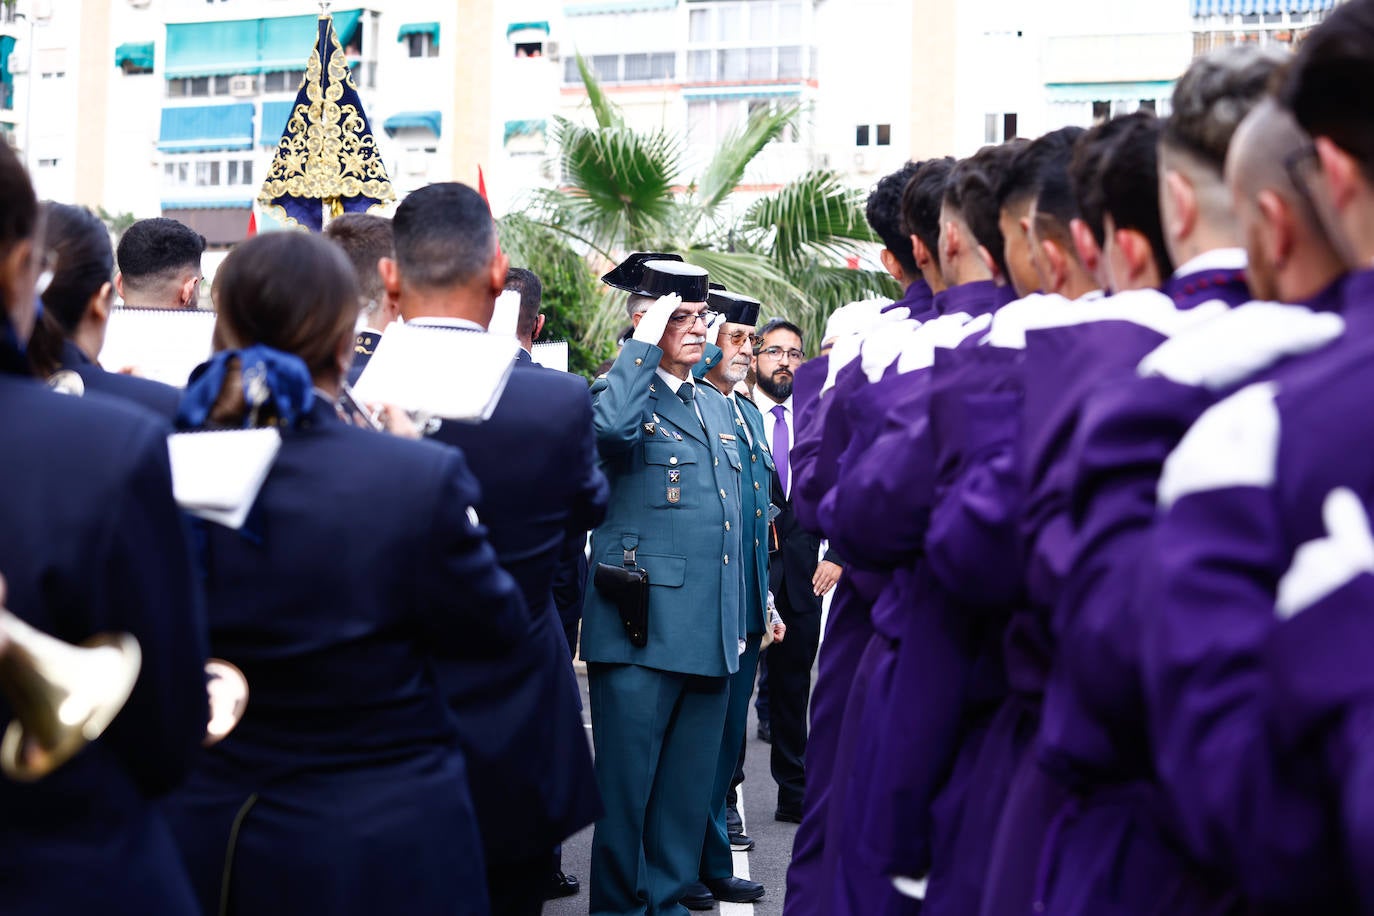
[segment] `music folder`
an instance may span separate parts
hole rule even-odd
[[[479,422],[490,418],[508,381],[520,343],[512,336],[441,327],[393,324],[385,333],[353,390],[356,398],[363,403],[393,405],[410,412],[448,420]]]
[[[190,373],[210,356],[215,318],[214,311],[194,308],[176,309],[151,309],[118,307],[111,311],[104,343],[99,356],[99,364],[110,373],[130,371],[134,374],[180,388],[185,387]]]
[[[242,430],[215,430],[174,433],[167,438],[173,481],[173,495],[179,506],[187,513],[235,529],[242,527],[268,475],[281,447],[281,435],[274,427]]]

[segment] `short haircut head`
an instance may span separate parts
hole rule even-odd
[[[1352,0],[1336,8],[1302,43],[1280,89],[1280,97],[1306,132],[1314,137],[1326,137],[1359,162],[1367,179],[1374,180],[1374,95],[1368,88],[1374,84],[1374,0]]]
[[[1184,153],[1209,169],[1214,177],[1220,178],[1232,136],[1240,123],[1259,100],[1265,96],[1276,74],[1287,58],[1286,53],[1273,48],[1263,48],[1253,45],[1240,45],[1220,49],[1195,60],[1176,85],[1172,99],[1172,112],[1163,125],[1161,142],[1165,151]]]
[[[364,305],[371,307],[381,302],[386,295],[378,265],[380,259],[394,257],[393,235],[391,221],[386,218],[366,213],[348,213],[335,218],[323,230],[324,237],[339,245],[352,264],[356,272]]]
[[[206,247],[205,238],[184,224],[169,218],[153,218],[137,221],[124,231],[117,246],[116,257],[125,284],[140,288],[178,279],[187,271],[199,273],[201,269],[201,257]]]
[[[919,163],[908,161],[903,167],[881,179],[869,196],[866,207],[866,217],[869,224],[882,241],[886,249],[896,257],[904,272],[913,278],[918,271],[908,233],[903,231],[902,208],[903,189],[920,167]]]
[[[1273,192],[1285,201],[1294,215],[1312,235],[1326,238],[1325,228],[1307,193],[1295,183],[1294,175],[1287,166],[1292,157],[1310,146],[1311,141],[1290,112],[1269,97],[1256,105],[1235,132],[1226,167],[1230,182],[1239,198],[1254,202],[1264,190]]]
[[[517,335],[523,339],[532,337],[542,302],[542,284],[538,276],[527,268],[514,267],[509,269],[505,283],[505,289],[515,291],[521,296],[517,323]]]
[[[422,289],[446,289],[466,285],[488,270],[497,249],[496,227],[487,203],[476,190],[462,183],[447,182],[428,185],[411,193],[397,207],[393,220],[394,242],[398,267],[403,282]]]
[[[56,254],[56,262],[52,279],[42,296],[45,313],[50,313],[66,334],[72,333],[80,323],[91,299],[113,277],[114,259],[109,232],[105,224],[86,208],[45,201],[44,247]]]
[[[1160,122],[1152,113],[1137,112],[1117,118],[1119,129],[1102,157],[1098,176],[1101,187],[1104,218],[1109,216],[1117,230],[1125,229],[1137,231],[1146,238],[1151,246],[1160,275],[1167,278],[1173,271],[1163,234],[1158,187],[1158,145],[1160,133]]]
[[[1002,276],[1009,276],[1005,255],[1005,242],[999,223],[1000,209],[997,192],[999,178],[1029,141],[1022,139],[1015,139],[999,145],[986,146],[967,159],[960,161],[953,169],[946,187],[945,203],[960,213],[978,244],[988,251]]]
[[[949,157],[924,161],[908,181],[902,193],[902,230],[908,235],[915,235],[933,254],[939,250],[940,212],[949,176],[955,164],[955,160]]]
[[[1127,124],[1123,116],[1108,120],[1089,129],[1076,140],[1069,165],[1068,174],[1079,217],[1084,221],[1099,246],[1105,243],[1104,201],[1100,175],[1102,162],[1108,151]],[[1157,178],[1152,177],[1150,183],[1151,189],[1157,189]]]
[[[803,344],[805,339],[802,331],[799,326],[785,319],[778,317],[769,319],[756,330],[757,339],[761,340],[773,331],[782,330],[788,331],[796,335]]]
[[[1000,173],[996,191],[998,209],[1029,202],[1035,199],[1047,173],[1054,172],[1066,177],[1068,164],[1071,157],[1074,143],[1084,132],[1083,128],[1069,126],[1050,132],[1026,144],[1017,147],[1010,161],[1006,163]]]

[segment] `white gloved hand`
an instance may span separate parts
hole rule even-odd
[[[881,312],[878,319],[879,323],[899,322],[910,319],[911,310],[907,307],[899,307]]]
[[[918,322],[907,320],[895,323],[884,322],[868,333],[863,340],[861,355],[861,365],[870,382],[874,383],[880,380],[884,373],[902,352],[908,340],[921,327]]]
[[[1280,618],[1288,619],[1316,604],[1362,574],[1374,573],[1374,538],[1367,513],[1358,496],[1348,488],[1342,487],[1330,491],[1323,504],[1323,519],[1328,535],[1301,545],[1296,552],[1291,565],[1278,584],[1275,609]]]
[[[1183,330],[1163,343],[1142,360],[1137,371],[1142,376],[1158,375],[1180,384],[1220,391],[1233,387],[1285,358],[1310,352],[1333,341],[1344,332],[1344,321],[1335,314],[1314,312],[1303,307],[1267,302],[1253,302],[1228,311]]]
[[[858,334],[849,334],[836,339],[831,348],[828,358],[828,374],[820,393],[821,397],[835,385],[839,372],[848,364],[860,355],[862,341],[862,336]]]
[[[708,343],[714,344],[718,344],[718,333],[720,329],[726,322],[726,317],[724,313],[717,312],[707,325],[706,339]]]
[[[633,335],[634,340],[657,346],[664,335],[669,319],[682,303],[681,297],[676,294],[669,294],[659,298],[650,308],[643,313]]]

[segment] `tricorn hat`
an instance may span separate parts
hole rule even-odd
[[[652,260],[644,263],[638,286],[634,293],[654,298],[676,293],[685,302],[706,302],[708,297],[708,272],[703,268],[676,260]]]
[[[725,317],[726,322],[747,325],[756,325],[761,306],[759,301],[739,293],[712,289],[709,295],[709,308]]]
[[[630,255],[620,264],[602,277],[602,282],[612,287],[633,293],[639,292],[645,262],[658,260],[671,261],[682,261],[681,255],[667,253],[638,252]]]

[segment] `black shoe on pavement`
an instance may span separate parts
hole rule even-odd
[[[771,743],[771,724],[767,721],[761,721],[758,723],[757,734],[758,739],[766,743]]]
[[[736,806],[732,805],[727,805],[725,809],[725,822],[728,834],[735,834],[742,833],[743,829],[743,822]]]
[[[545,893],[545,899],[549,900],[576,895],[580,889],[580,884],[577,877],[558,870],[553,873]]]
[[[715,908],[715,900],[709,888],[704,883],[697,881],[688,887],[686,894],[678,901],[687,909],[695,911],[708,911]]]
[[[799,824],[802,822],[802,812],[798,809],[780,806],[775,811],[775,821]]]
[[[738,852],[741,851],[747,852],[752,850],[755,846],[755,840],[742,833],[730,833],[728,838],[732,851]]]
[[[736,903],[751,903],[763,897],[766,891],[762,884],[732,876],[725,878],[707,881],[706,885],[717,901]]]

